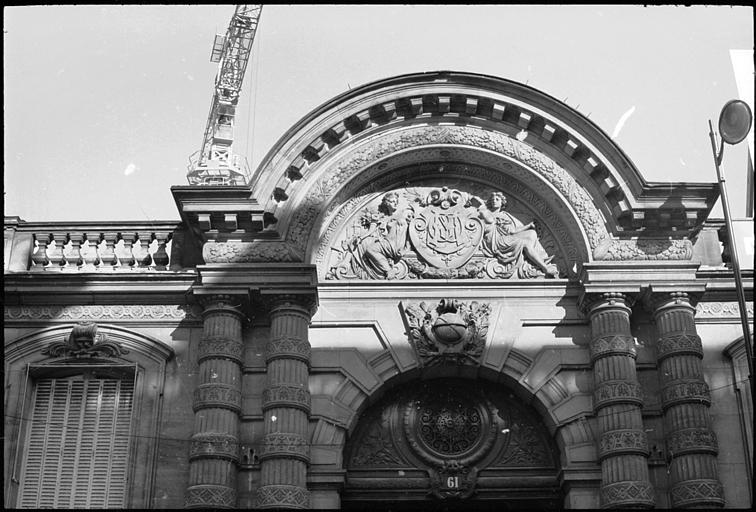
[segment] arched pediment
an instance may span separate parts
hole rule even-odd
[[[556,99],[525,85],[494,77],[466,73],[436,72],[406,75],[376,82],[350,91],[317,108],[285,134],[258,167],[249,188],[259,204],[260,233],[233,247],[216,243],[206,244],[203,254],[207,262],[284,260],[323,264],[324,244],[351,221],[350,207],[368,207],[370,194],[415,184],[421,174],[428,184],[435,178],[437,187],[446,179],[501,192],[522,204],[524,198],[536,198],[545,207],[532,209],[536,223],[560,232],[560,257],[566,267],[574,260],[613,259],[690,259],[692,252],[690,240],[712,207],[717,194],[715,184],[647,183],[623,151],[590,120]],[[505,190],[510,185],[523,192]],[[559,217],[558,230],[553,215]],[[329,270],[321,267],[321,277]]]

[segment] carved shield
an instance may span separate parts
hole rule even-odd
[[[443,269],[451,269],[460,267],[469,261],[481,242],[484,230],[482,221],[477,218],[477,211],[471,208],[466,208],[460,204],[452,206],[445,203],[438,206],[427,206],[412,222],[409,230],[411,240],[418,253],[430,264]]]

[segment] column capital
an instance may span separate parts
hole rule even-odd
[[[695,308],[703,292],[694,291],[672,290],[659,290],[651,287],[647,289],[642,298],[642,302],[645,308],[656,316],[670,309],[688,309],[695,313]]]
[[[307,292],[297,293],[282,292],[280,293],[268,293],[262,294],[261,298],[269,312],[272,313],[283,310],[297,310],[312,317],[317,309],[318,303],[317,296],[313,293],[305,293]]]
[[[212,314],[225,313],[238,315],[241,319],[247,319],[249,299],[247,294],[208,293],[202,293],[202,291],[194,289],[194,296],[203,309],[202,314],[204,318]]]
[[[586,290],[579,296],[578,305],[582,312],[589,315],[606,308],[613,308],[624,309],[629,313],[636,300],[636,294],[614,291],[599,291],[593,292]]]

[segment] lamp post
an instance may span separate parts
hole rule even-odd
[[[716,137],[713,131],[712,124],[709,119],[709,133],[717,173],[731,256],[731,261],[734,273],[742,327],[749,373],[749,380],[753,397],[753,355],[750,332],[746,308],[745,296],[736,245],[734,239],[728,199],[725,184],[725,179],[720,166],[722,161],[725,141],[731,145],[737,144],[744,140],[750,130],[752,122],[752,114],[750,109],[744,101],[738,100],[730,100],[722,109],[719,120],[719,130],[721,138],[718,151]]]

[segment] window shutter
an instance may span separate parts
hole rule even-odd
[[[127,475],[134,387],[133,378],[123,379],[88,378],[81,375],[75,377],[40,379],[36,381],[34,400],[23,474],[20,507],[27,508],[124,508],[127,491]]]

